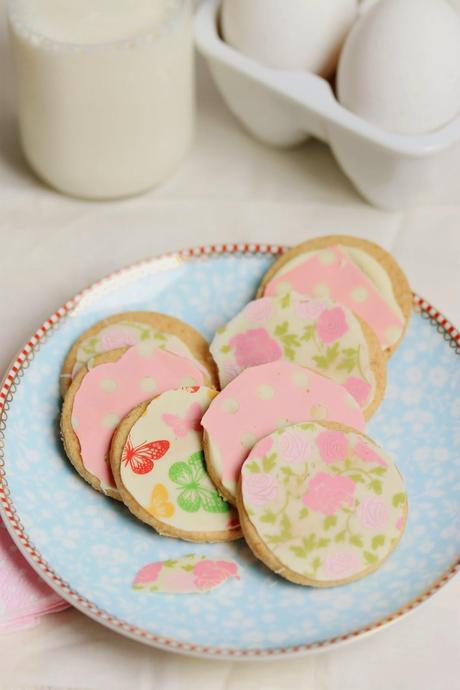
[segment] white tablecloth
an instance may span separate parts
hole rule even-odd
[[[240,241],[295,243],[308,237],[329,232],[347,232],[372,238],[391,250],[405,268],[414,288],[445,312],[454,323],[460,324],[460,206],[416,209],[410,212],[389,214],[373,209],[364,203],[338,169],[329,151],[316,141],[294,151],[275,151],[258,144],[242,131],[217,94],[203,65],[199,64],[199,123],[194,150],[176,175],[158,190],[138,198],[115,203],[96,204],[67,199],[42,186],[29,172],[19,152],[14,121],[14,88],[3,27],[0,39],[0,324],[0,364],[4,369],[13,355],[52,311],[87,284],[125,264],[168,250],[213,242]],[[98,690],[190,689],[209,690],[280,690],[290,688],[304,690],[453,690],[460,687],[458,660],[460,656],[460,579],[456,579],[415,613],[374,636],[331,652],[289,662],[241,663],[206,661],[174,656],[122,638],[73,610],[47,617],[36,628],[0,637],[0,690],[23,688],[72,688]]]

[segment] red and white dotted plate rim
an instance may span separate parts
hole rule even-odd
[[[264,649],[239,649],[204,646],[163,637],[133,625],[101,609],[70,586],[49,566],[24,529],[9,493],[3,457],[3,440],[9,406],[20,378],[23,374],[28,362],[47,335],[54,328],[85,299],[114,283],[127,278],[130,273],[137,275],[142,268],[164,270],[171,270],[181,262],[221,255],[269,255],[278,256],[286,252],[286,247],[274,244],[227,243],[216,245],[202,246],[164,254],[129,265],[103,278],[81,292],[52,314],[32,336],[17,355],[7,371],[0,388],[0,515],[18,548],[37,573],[63,598],[86,615],[116,632],[159,649],[196,657],[232,660],[258,660],[280,658],[290,658],[333,649],[375,632],[407,615],[429,599],[453,578],[460,569],[460,557],[420,595],[389,615],[367,626],[336,637],[302,645]],[[432,321],[446,340],[460,355],[460,333],[440,312],[419,296],[414,294],[414,309]]]

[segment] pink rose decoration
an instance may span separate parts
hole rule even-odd
[[[133,582],[133,585],[147,584],[155,582],[163,566],[162,562],[155,562],[145,566],[137,573],[135,578]]]
[[[244,313],[245,318],[250,321],[256,323],[264,323],[272,317],[274,309],[272,299],[273,298],[267,297],[250,302],[245,308]]]
[[[387,461],[379,455],[367,444],[363,441],[359,440],[356,445],[353,452],[358,457],[367,463],[371,463],[378,464],[384,467],[388,467]]]
[[[289,429],[280,437],[279,446],[282,458],[287,461],[293,464],[297,464],[306,460],[311,456],[312,448],[311,444],[301,430]]]
[[[295,310],[297,315],[299,319],[307,321],[316,321],[323,312],[325,310],[326,306],[323,301],[314,299],[308,300],[298,298],[295,303]]]
[[[280,346],[269,334],[265,329],[253,329],[237,335],[232,338],[229,342],[230,346],[235,349],[235,356],[238,365],[243,368],[276,361],[282,358],[282,350]]]
[[[324,310],[321,314],[317,323],[317,332],[322,341],[327,344],[335,342],[337,340],[348,331],[348,327],[345,316],[344,310],[340,307],[333,307],[335,308]]]
[[[371,385],[364,380],[358,377],[350,377],[345,381],[344,386],[347,390],[362,408],[368,401],[371,390]]]
[[[275,477],[267,473],[245,473],[243,476],[243,481],[242,486],[244,498],[251,504],[257,506],[261,506],[275,499],[277,494],[277,487]]]
[[[100,341],[101,342],[101,346],[104,352],[123,347],[135,345],[138,341],[137,337],[129,331],[119,328],[117,329],[113,329],[103,334]]]
[[[268,454],[272,448],[273,444],[273,438],[269,436],[259,441],[256,445],[251,452],[251,457],[262,458]]]
[[[395,525],[395,527],[398,531],[402,530],[404,526],[405,520],[403,515],[401,515],[398,519]]]
[[[380,530],[385,528],[389,519],[390,512],[385,502],[381,499],[370,497],[364,499],[360,505],[357,511],[358,518],[363,527],[370,530]]]
[[[235,577],[239,580],[238,571],[238,567],[236,563],[225,561],[216,561],[202,560],[197,563],[193,571],[194,581],[197,588],[201,590],[209,590],[219,585],[231,577]]]
[[[356,486],[355,482],[348,477],[331,475],[323,472],[318,472],[311,480],[308,485],[308,489],[303,498],[303,503],[314,511],[322,513],[327,516],[334,515],[344,503],[350,506],[353,504],[353,497]]]
[[[345,459],[348,452],[348,442],[346,437],[343,432],[335,431],[322,431],[316,438],[316,443],[320,453],[321,457],[326,463],[331,464]]]
[[[196,591],[196,584],[193,577],[193,573],[182,570],[173,570],[171,569],[164,579],[163,587],[161,589],[167,593],[190,593]]]
[[[332,580],[350,576],[356,573],[361,569],[362,565],[361,559],[356,552],[349,550],[341,550],[330,553],[326,558],[324,568],[327,577]]]

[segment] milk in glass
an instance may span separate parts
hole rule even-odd
[[[20,135],[25,156],[37,174],[55,188],[71,195],[88,198],[112,198],[138,193],[159,183],[173,171],[188,149],[193,134],[194,104],[192,21],[189,0],[10,0],[10,30],[17,69]]]

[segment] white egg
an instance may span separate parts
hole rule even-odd
[[[359,19],[347,38],[340,59],[337,78],[338,98],[342,105],[368,121],[390,131],[406,134],[424,133],[440,128],[460,113],[460,15],[444,0],[380,0]]]
[[[221,14],[221,26],[224,39],[237,50],[264,65],[275,68],[289,70],[306,70],[328,77],[334,72],[341,46],[357,15],[358,7],[357,0],[223,0]]]

